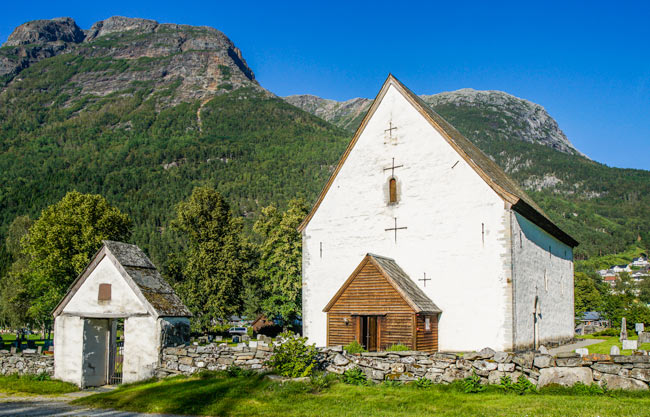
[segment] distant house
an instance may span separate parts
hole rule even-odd
[[[615,287],[616,281],[619,278],[615,275],[608,275],[603,278],[603,281],[607,282],[612,288]]]
[[[580,322],[579,323],[575,330],[576,334],[585,335],[594,333],[605,329],[606,328],[610,327],[609,320],[605,319],[600,312],[594,311],[587,311],[580,316],[575,319]]]
[[[264,315],[263,314],[259,316],[251,323],[251,326],[254,332],[259,332],[262,328],[267,326],[274,325],[275,323]]]
[[[599,270],[598,273],[601,277],[604,277],[608,275],[612,274],[612,271],[608,269],[601,269],[603,270]]]
[[[647,257],[643,256],[636,258],[633,259],[632,265],[638,267],[642,267],[649,266],[650,264],[648,261]]]
[[[610,268],[611,271],[615,273],[626,272],[631,272],[631,269],[629,265],[615,265]]]

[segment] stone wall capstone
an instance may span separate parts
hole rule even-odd
[[[373,381],[395,380],[405,382],[426,378],[435,383],[446,384],[477,374],[485,384],[499,384],[502,376],[509,376],[514,382],[522,375],[539,387],[551,384],[570,386],[577,382],[606,384],[609,389],[649,390],[650,377],[650,355],[616,356],[598,354],[580,355],[573,353],[565,353],[554,356],[537,352],[499,352],[489,349],[459,355],[447,353],[429,353],[413,351],[389,352],[369,352],[358,354],[349,354],[340,346],[319,348],[319,368],[334,373],[341,374],[347,370],[358,367]],[[262,371],[269,370],[265,363],[272,356],[272,345],[264,342],[259,342],[253,347],[242,344],[236,347],[230,347],[225,344],[211,344],[203,346],[186,346],[163,349],[157,376],[161,377],[180,374],[190,375],[205,370],[225,370],[231,365]]]
[[[11,353],[6,350],[0,350],[0,375],[23,374],[32,374],[36,375],[46,373],[52,377],[54,374],[54,359],[52,355],[44,355],[36,353],[28,353],[24,352],[20,353]]]

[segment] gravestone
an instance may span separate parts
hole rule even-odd
[[[637,340],[623,340],[622,350],[636,350],[638,346]]]
[[[621,330],[619,340],[621,341],[626,340],[628,339],[628,335],[626,325],[626,321],[625,317],[623,317],[621,323]]]
[[[644,323],[636,323],[635,326],[635,330],[637,334],[638,334],[644,331]]]
[[[615,345],[610,348],[610,355],[620,355],[620,350],[618,346],[616,345]]]
[[[242,335],[241,338],[242,342],[245,342],[250,341],[250,336],[246,335]]]
[[[258,343],[259,342],[255,341],[252,340],[248,342],[248,344],[250,348],[257,348],[258,344]]]
[[[16,346],[12,346],[10,350],[11,355],[12,354],[16,354],[17,349]]]
[[[223,341],[223,336],[215,336],[214,339],[215,342],[219,342]]]
[[[43,348],[43,346],[38,346],[37,352],[39,355],[42,354]]]
[[[575,353],[580,354],[578,355],[584,356],[589,354],[589,352],[588,348],[577,348],[579,349],[575,349]]]
[[[638,341],[639,345],[642,344],[646,343],[650,343],[650,332],[640,332],[642,333],[638,333]]]

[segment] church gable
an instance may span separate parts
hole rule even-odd
[[[117,268],[108,257],[104,256],[91,271],[64,307],[62,313],[67,314],[83,313],[83,315],[93,314],[102,315],[148,315],[147,307],[137,296]]]
[[[408,102],[407,106],[415,110],[437,132],[434,136],[443,138],[459,158],[455,164],[461,163],[471,168],[484,183],[491,189],[508,205],[532,221],[557,239],[572,247],[578,245],[576,241],[556,226],[533,200],[497,165],[493,161],[400,82],[390,74],[350,143],[311,211],[299,227],[300,231],[304,230],[315,215],[333,186],[337,187],[336,180],[360,140],[369,126],[376,122],[375,118],[385,119],[385,114],[378,110],[384,106],[391,106],[391,103],[385,104],[386,99],[395,103],[394,95],[387,94],[392,91],[398,91],[401,97]],[[390,161],[385,161],[383,170],[390,173],[383,187],[384,200],[389,204],[399,203],[402,186],[399,180],[399,169],[404,167],[403,162],[394,158]],[[416,136],[432,136],[424,127],[409,138],[400,135],[400,126],[394,125],[392,120],[396,112],[409,111],[403,107],[401,109],[393,108],[389,110],[388,120],[380,120],[385,124],[383,145],[398,145],[401,140],[409,140]],[[377,143],[382,139],[374,138]],[[432,182],[438,178],[431,178]]]

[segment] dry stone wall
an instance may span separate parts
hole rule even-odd
[[[593,383],[604,384],[610,389],[647,390],[650,379],[650,355],[619,356],[592,354],[583,356],[573,353],[560,354],[555,356],[538,352],[513,353],[507,352],[498,352],[488,348],[460,356],[455,354],[406,351],[402,352],[370,352],[358,354],[349,354],[339,347],[319,348],[319,365],[321,369],[334,373],[341,374],[347,370],[358,367],[373,381],[380,382],[387,379],[408,382],[424,377],[436,383],[449,383],[468,377],[475,372],[485,384],[499,384],[502,376],[510,376],[514,382],[522,375],[539,387],[554,384],[571,386],[578,382],[589,385]],[[232,347],[225,345],[188,346],[164,349],[160,366],[156,372],[159,377],[180,374],[190,375],[203,370],[224,370],[233,364],[248,369],[269,370],[265,363],[272,355],[272,346],[259,341],[257,345]]]
[[[0,350],[0,375],[21,374],[39,374],[46,373],[53,377],[54,371],[54,359],[52,355],[44,355],[36,353],[10,353],[10,351],[4,350]]]

